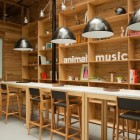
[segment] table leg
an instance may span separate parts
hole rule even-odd
[[[81,137],[82,135],[82,140],[85,140],[85,94],[82,94],[82,116],[81,114],[82,118],[82,134]]]
[[[89,119],[88,115],[89,117],[88,111],[89,113],[89,98],[87,97],[85,97],[85,113],[84,111],[82,115],[85,115],[85,133],[84,131],[85,136],[85,140],[89,140]]]
[[[31,110],[30,97],[29,90],[30,89],[26,88],[26,126],[28,129],[29,123],[29,122],[31,114]]]
[[[103,140],[107,140],[107,100],[104,100],[103,103]]]

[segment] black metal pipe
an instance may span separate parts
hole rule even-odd
[[[56,68],[56,44],[53,43],[52,46],[52,83],[55,83],[56,81],[56,72],[55,74]],[[56,28],[56,0],[52,0],[52,34],[55,32]]]

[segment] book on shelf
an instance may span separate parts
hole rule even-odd
[[[41,75],[42,80],[46,80],[47,78],[47,76],[46,72],[42,72]]]
[[[46,57],[41,55],[39,57],[39,65],[45,65],[46,63]]]
[[[130,69],[130,84],[134,84],[139,82],[139,75],[138,71],[134,69]]]

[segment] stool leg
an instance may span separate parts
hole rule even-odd
[[[70,116],[69,111],[69,107],[67,107],[66,110],[67,110],[66,113],[66,127],[65,125],[66,129],[66,135],[65,140],[68,140],[69,127],[69,114]]]
[[[58,128],[59,118],[59,113],[60,109],[61,108],[57,107],[57,119],[56,128]]]
[[[21,120],[21,113],[20,108],[19,95],[17,95],[17,103],[18,107],[19,117]]]
[[[52,110],[52,114],[51,125],[50,136],[50,140],[52,140],[52,135],[54,127],[55,126],[53,126],[55,121],[54,112],[54,106],[52,105],[51,104],[52,108],[51,106]]]
[[[126,120],[127,132],[127,140],[129,140],[129,122],[127,118]]]
[[[14,113],[14,107],[13,98],[11,98],[11,101],[12,113]],[[13,115],[14,117],[14,114]]]
[[[116,140],[119,140],[119,117],[117,115],[117,123],[116,136]]]
[[[79,120],[80,132],[80,137],[81,139],[82,126],[81,111],[81,106],[78,106],[78,112]]]
[[[9,95],[7,95],[7,99],[6,108],[6,123],[7,125],[8,117],[9,105],[9,97],[10,99]]]
[[[42,113],[42,108],[40,104],[40,121],[39,134],[39,140],[43,139],[42,138],[42,129],[43,117],[43,113],[42,115],[43,111]]]
[[[123,137],[125,137],[125,133],[124,126],[124,119],[122,119],[122,125]],[[122,139],[125,140],[125,138]]]
[[[136,120],[136,129],[135,140],[137,140],[138,130],[138,122]]]
[[[114,140],[115,134],[115,130],[116,118],[116,109],[114,109],[114,113],[113,122],[113,129],[112,136],[112,140]]]

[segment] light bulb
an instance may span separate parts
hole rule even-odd
[[[28,21],[28,20],[25,16],[24,19],[24,23],[26,23],[27,25]]]
[[[62,11],[64,11],[68,8],[66,6],[62,1],[62,3],[61,7]]]
[[[45,15],[42,9],[40,12],[40,17],[45,17]]]

